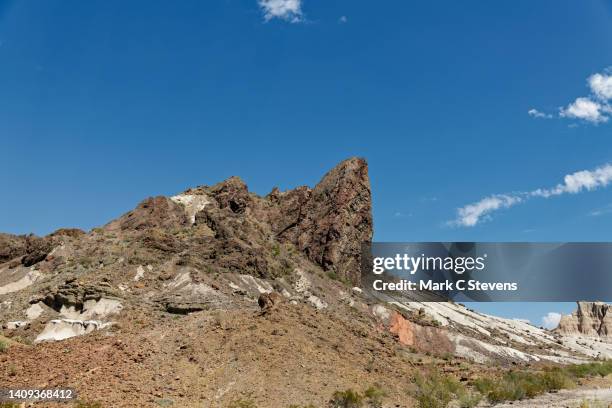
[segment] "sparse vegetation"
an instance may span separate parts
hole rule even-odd
[[[337,391],[334,393],[330,402],[330,408],[378,408],[382,407],[382,400],[387,394],[381,387],[374,385],[366,389],[363,394],[348,388],[346,391]]]
[[[348,389],[344,391],[336,391],[333,395],[331,402],[331,407],[336,408],[361,408],[363,405],[363,396],[357,392],[351,389]]]
[[[511,401],[534,397],[541,394],[552,391],[556,391],[563,388],[570,388],[574,384],[568,375],[561,369],[555,369],[542,372],[525,372],[515,371],[507,373],[498,379],[479,379],[474,383],[479,392],[486,396],[490,402],[495,403],[506,401]]]
[[[7,351],[9,347],[8,341],[4,340],[5,339],[0,338],[0,353],[3,353]]]
[[[577,378],[582,378],[586,377],[599,376],[604,377],[612,373],[612,361],[605,361],[601,362],[596,362],[585,364],[580,364],[568,366],[566,369],[571,375]]]
[[[604,361],[585,364],[548,368],[538,372],[512,371],[505,374],[500,378],[496,379],[485,378],[475,381],[475,387],[493,403],[531,398],[541,394],[567,388],[574,388],[577,379],[596,376],[606,376],[612,373],[612,362]]]
[[[579,408],[607,408],[608,406],[607,404],[601,401],[593,400],[583,400],[578,407]]]
[[[337,280],[339,279],[337,274],[335,272],[331,271],[327,272],[328,279],[329,278],[333,280]]]
[[[427,378],[419,375],[414,379],[416,387],[414,394],[416,400],[419,408],[446,408],[450,402],[456,400],[461,408],[470,408],[474,407],[480,402],[481,398],[480,394],[468,390],[467,387],[451,376],[443,375],[434,371]]]
[[[372,408],[378,408],[382,407],[382,402],[383,398],[387,396],[387,393],[380,386],[375,384],[369,387],[363,393],[364,397],[365,397]]]
[[[247,398],[240,398],[235,400],[234,400],[229,404],[228,408],[257,408],[257,406],[255,402],[251,399]]]

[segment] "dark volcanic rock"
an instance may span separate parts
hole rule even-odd
[[[83,230],[76,228],[61,228],[48,235],[51,237],[58,237],[65,236],[73,238],[78,238],[86,234]]]
[[[304,186],[284,192],[275,189],[263,199],[248,192],[247,186],[238,177],[233,177],[210,188],[204,188],[205,193],[214,198],[217,205],[208,206],[196,216],[197,223],[204,223],[214,231],[216,238],[225,241],[226,254],[235,254],[224,261],[230,269],[250,271],[254,268],[259,271],[258,276],[270,276],[263,269],[267,268],[266,257],[259,251],[270,252],[269,240],[292,244],[309,259],[328,271],[336,273],[339,277],[358,284],[360,280],[360,256],[362,243],[372,241],[371,196],[367,164],[364,159],[353,158],[344,161],[333,169],[312,189]]]
[[[360,283],[360,256],[362,243],[372,241],[371,196],[367,164],[362,158],[352,158],[341,163],[323,177],[319,184],[311,191],[302,187],[287,193],[280,198],[281,220],[277,234],[280,239],[292,242],[310,259],[325,269],[335,272],[338,276],[354,283]]]
[[[0,263],[6,262],[26,254],[26,236],[17,236],[9,234],[0,234]]]
[[[167,197],[158,196],[148,198],[143,201],[133,210],[124,215],[118,219],[107,224],[106,228],[111,230],[115,229],[126,230],[142,230],[155,227],[160,228],[168,228],[177,227],[187,224],[187,219],[182,207]]]
[[[45,259],[47,255],[52,249],[53,245],[53,241],[51,237],[45,237],[43,238],[32,235],[18,236],[7,234],[0,234],[0,263],[6,262],[21,257],[21,264],[28,267],[40,262]]]

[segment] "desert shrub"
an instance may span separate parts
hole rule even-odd
[[[436,371],[433,371],[426,377],[419,375],[414,379],[415,386],[414,397],[419,408],[446,408],[453,401],[453,406],[457,406],[461,408],[472,408],[478,405],[482,398],[481,394],[468,388],[462,383],[452,376],[443,375]]]
[[[387,394],[379,385],[374,385],[369,387],[362,393],[349,389],[342,391],[336,391],[333,395],[329,405],[332,408],[378,408],[382,407],[382,400]]]
[[[238,398],[240,399],[233,400],[228,406],[228,408],[257,408],[257,406],[255,402],[251,399]]]
[[[5,340],[0,338],[0,353],[3,353],[7,351],[9,346],[8,341]]]
[[[592,376],[600,376],[604,377],[612,373],[612,361],[605,361],[601,362],[596,362],[585,364],[579,364],[568,366],[566,369],[568,373],[577,378],[582,378]]]
[[[512,371],[507,373],[501,378],[495,380],[487,379],[479,379],[474,383],[479,392],[486,396],[489,401],[493,403],[531,398],[544,393],[572,387],[574,383],[564,369],[554,368],[539,372],[530,372]]]
[[[362,395],[352,389],[348,389],[344,391],[337,391],[333,394],[331,402],[331,408],[361,408],[363,405],[364,399]]]
[[[368,388],[364,391],[364,396],[368,403],[370,407],[377,408],[382,407],[382,402],[383,398],[387,396],[387,394],[381,387],[377,385],[373,385]]]
[[[480,393],[473,391],[464,388],[463,392],[458,395],[458,404],[460,408],[473,408],[477,406],[482,399],[482,395]]]
[[[419,408],[446,408],[451,401],[458,395],[462,386],[457,380],[451,377],[442,375],[436,372],[432,372],[427,378],[419,375],[414,379],[416,389],[414,396],[417,402]]]

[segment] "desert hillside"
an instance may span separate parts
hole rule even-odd
[[[479,389],[481,404],[488,404],[483,379],[503,377],[510,369],[534,372],[612,358],[604,306],[593,307],[583,303],[577,316],[564,318],[559,329],[551,332],[520,321],[484,315],[454,303],[421,302],[412,298],[375,296],[360,285],[360,246],[373,238],[371,195],[367,163],[357,157],[340,163],[311,188],[304,186],[287,191],[273,190],[264,197],[251,193],[241,179],[236,176],[213,186],[200,186],[171,197],[146,198],[133,210],[91,232],[65,228],[44,237],[0,234],[0,387],[72,387],[77,390],[80,407],[304,407],[351,406],[403,407],[424,406],[423,394],[433,384],[424,379],[442,376],[460,384],[450,396],[466,406]],[[595,384],[585,373],[578,385]],[[595,385],[610,388],[601,378]]]

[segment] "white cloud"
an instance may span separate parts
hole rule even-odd
[[[456,225],[469,227],[474,226],[481,221],[489,218],[489,213],[496,211],[503,208],[508,208],[522,201],[522,198],[517,196],[503,195],[493,195],[485,198],[477,202],[458,209],[458,218],[452,223]]]
[[[542,319],[542,324],[544,328],[550,329],[554,329],[558,327],[560,320],[562,316],[561,314],[554,312],[550,312],[543,316]]]
[[[302,5],[302,0],[257,0],[264,14],[264,19],[268,21],[274,18],[278,18],[284,20],[294,23],[299,22],[303,20]]]
[[[575,119],[594,124],[607,123],[612,113],[612,107],[610,103],[612,100],[612,75],[608,74],[609,69],[602,73],[596,73],[587,78],[587,82],[590,92],[588,96],[577,97],[575,100],[564,107],[559,108],[558,116],[561,118]],[[534,118],[553,118],[553,114],[542,112],[532,107],[527,113]]]
[[[579,119],[596,124],[599,123],[607,122],[609,118],[605,114],[611,112],[610,107],[606,104],[599,103],[587,97],[579,97],[574,102],[569,104],[566,108],[560,108],[560,117]]]
[[[348,22],[348,18],[344,15],[339,18],[338,22],[342,24],[342,23],[346,23]]]
[[[588,82],[590,88],[594,95],[601,100],[608,100],[612,99],[612,75],[596,73],[589,77]]]
[[[534,108],[533,108],[528,111],[529,116],[531,116],[535,118],[538,118],[549,119],[553,117],[553,116],[554,115],[541,112],[538,110]]]
[[[546,198],[563,194],[574,194],[582,192],[584,190],[591,191],[603,187],[607,187],[612,181],[612,164],[607,164],[592,170],[586,170],[575,172],[564,177],[564,182],[550,189],[539,189],[531,191],[528,194],[535,197],[542,197]]]
[[[466,227],[472,227],[483,221],[491,218],[491,213],[502,209],[508,208],[533,198],[549,198],[565,194],[576,194],[585,191],[592,191],[601,188],[607,187],[612,181],[612,164],[606,164],[592,170],[585,170],[572,173],[564,176],[563,182],[551,188],[539,188],[535,190],[520,192],[509,194],[498,194],[486,197],[476,202],[457,209],[457,218],[449,223],[452,225]]]

